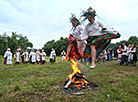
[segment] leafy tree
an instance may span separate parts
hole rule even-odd
[[[50,55],[51,49],[54,48],[56,52],[57,55],[59,56],[64,49],[66,52],[67,46],[67,40],[69,39],[61,37],[60,40],[55,41],[55,40],[48,41],[44,46],[43,48],[46,52],[49,56]]]
[[[7,39],[7,35],[3,34],[4,35],[0,35],[0,55],[2,55],[8,46],[8,45],[7,41],[8,43]]]
[[[128,40],[129,45],[130,44],[133,44],[137,46],[138,48],[138,37],[134,36],[131,36]]]
[[[49,56],[50,55],[51,49],[54,48],[58,56],[59,55],[60,55],[63,50],[65,50],[66,52],[67,48],[67,40],[69,39],[61,37],[60,40],[55,41],[55,40],[48,41],[44,46],[43,48],[46,52]],[[112,48],[114,52],[115,57],[116,55],[117,57],[117,52],[118,46],[124,44],[122,43],[126,43],[127,47],[129,43],[130,44],[133,44],[137,46],[137,50],[138,48],[138,37],[134,36],[132,36],[127,40],[123,40],[114,44],[112,43],[105,49]],[[138,51],[137,54],[138,56]]]
[[[11,48],[11,51],[14,52],[15,52],[19,45],[21,46],[24,51],[27,47],[33,47],[33,44],[30,42],[29,41],[27,37],[20,34],[15,33],[17,32],[12,32],[12,33],[11,37],[6,35],[6,33],[5,33],[2,35],[0,35],[0,54],[3,55],[7,48]]]

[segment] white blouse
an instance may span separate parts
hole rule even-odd
[[[18,52],[16,52],[14,56],[14,57],[16,60],[16,62],[20,62],[20,53]]]
[[[6,64],[12,64],[12,53],[10,51],[6,51],[4,55],[4,57],[7,57]]]
[[[27,52],[24,53],[25,57],[25,61],[28,61],[28,57],[29,53]]]
[[[73,29],[72,33],[73,37],[78,38],[81,34],[83,30],[81,26],[78,25],[77,27]]]
[[[46,53],[44,52],[41,53],[42,59],[42,60],[46,60]]]
[[[40,51],[36,51],[36,55],[37,59],[36,57],[37,61],[40,61]]]
[[[30,52],[29,58],[30,57],[31,57],[31,61],[34,62],[36,62],[36,53],[34,52]]]
[[[52,51],[51,51],[50,55],[50,59],[54,59],[54,56],[56,56],[56,54],[54,50]]]
[[[7,57],[7,59],[12,59],[12,53],[10,51],[6,51],[4,55],[4,57]]]
[[[80,36],[81,40],[85,40],[90,36],[99,36],[104,34],[101,32],[102,28],[104,28],[104,25],[100,22],[94,21],[94,23],[92,24],[89,23],[85,28],[84,31]]]

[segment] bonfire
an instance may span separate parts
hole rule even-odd
[[[83,75],[79,69],[77,61],[73,60],[75,59],[70,59],[71,63],[71,65],[73,72],[74,73],[70,74],[69,73],[68,80],[65,81],[64,88],[65,89],[69,91],[76,91],[82,89],[89,88],[92,87],[90,88],[94,87],[98,87],[98,85],[94,83],[90,82],[92,81],[87,80],[85,76],[84,77],[84,73]]]

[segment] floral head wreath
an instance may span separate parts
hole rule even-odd
[[[83,9],[81,17],[85,16],[83,17],[86,17],[82,20],[85,21],[88,17],[89,16],[93,16],[93,17],[97,16],[96,11],[92,9],[94,8],[90,7],[86,10],[88,11],[84,11]]]
[[[75,21],[79,24],[77,25],[80,25],[80,21],[76,18],[75,14],[71,14],[70,21],[70,22]]]

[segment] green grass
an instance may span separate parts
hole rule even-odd
[[[81,90],[86,94],[82,95],[73,95],[66,93],[62,90],[63,85],[68,76],[68,74],[72,73],[70,62],[62,62],[60,61],[61,57],[57,57],[57,62],[53,64],[48,63],[44,65],[38,64],[33,65],[31,64],[10,65],[10,66],[5,65],[1,64],[3,63],[3,57],[0,57],[0,102],[137,102],[138,98],[138,66],[120,66],[116,63],[114,62],[110,62],[98,63],[96,69],[89,69],[89,66],[84,65],[80,65],[80,68],[87,78],[93,82],[97,83],[100,87],[96,90],[89,90],[87,89]]]

